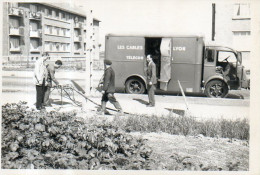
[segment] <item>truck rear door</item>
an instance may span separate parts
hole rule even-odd
[[[160,48],[161,56],[160,79],[159,78],[160,85],[160,89],[167,91],[168,87],[168,84],[171,78],[171,57],[172,39],[170,38],[162,38]]]

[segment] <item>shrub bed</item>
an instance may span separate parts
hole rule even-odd
[[[88,169],[92,170],[101,169],[147,169],[149,162],[149,157],[152,151],[141,138],[135,138],[120,129],[110,125],[104,124],[87,125],[83,118],[76,117],[76,112],[61,113],[55,112],[38,112],[30,110],[24,103],[17,104],[13,103],[2,106],[2,167],[4,169]]]

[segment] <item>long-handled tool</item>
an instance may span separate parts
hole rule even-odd
[[[71,80],[72,83],[76,89],[73,90],[82,96],[87,100],[100,107],[101,107],[101,105],[95,102],[89,98],[85,95],[85,92],[81,86],[73,80]],[[113,111],[119,112],[117,110],[106,107],[106,109]],[[125,112],[123,113],[125,114],[129,114],[131,113]]]
[[[185,94],[179,80],[178,79],[178,83],[181,90],[182,95],[184,98],[184,99],[186,106],[187,110],[189,110],[188,104],[186,98]]]

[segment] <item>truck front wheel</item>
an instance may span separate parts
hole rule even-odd
[[[145,91],[145,87],[143,82],[141,82],[143,81],[137,78],[133,78],[128,80],[127,79],[126,86],[126,92],[132,94],[143,94]]]
[[[227,87],[226,83],[222,82],[224,81],[218,80],[213,80],[208,83],[207,84],[205,89],[205,93],[208,97],[215,98],[223,98],[227,95],[228,91],[228,87]]]

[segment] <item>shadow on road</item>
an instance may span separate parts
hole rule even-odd
[[[180,115],[180,116],[184,116],[185,112],[185,110],[178,109],[168,108],[164,108],[170,112]]]
[[[150,104],[146,101],[142,99],[136,98],[132,99],[141,103],[142,104],[147,105]]]
[[[58,100],[60,101],[53,101],[52,104],[58,105],[62,105],[73,104],[68,102],[62,101]]]
[[[225,98],[232,99],[248,99],[249,97],[249,93],[247,92],[245,92],[237,90],[238,91],[233,91],[226,96]],[[182,96],[182,94],[181,93],[173,92],[157,91],[156,90],[156,95],[163,95],[178,96]],[[201,93],[186,93],[184,94],[188,97],[202,97],[209,98],[211,97],[207,97],[205,94]]]
[[[226,98],[237,99],[245,99],[243,95],[241,94],[228,94]]]

